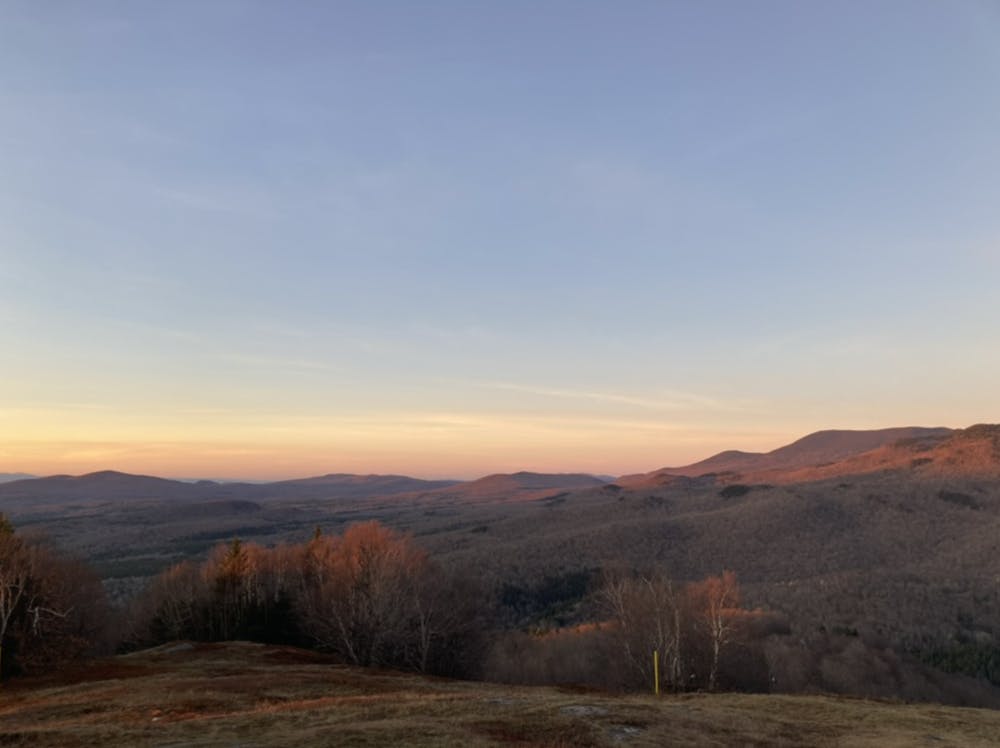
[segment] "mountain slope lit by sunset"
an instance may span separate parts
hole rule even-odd
[[[998,419],[1000,303],[1000,6],[989,1],[856,3],[728,2],[271,3],[248,1],[127,3],[6,2],[0,16],[0,472],[77,473],[106,469],[188,478],[276,479],[339,472],[464,478],[520,470],[620,475],[693,462],[725,449],[768,451],[818,429],[964,426]]]

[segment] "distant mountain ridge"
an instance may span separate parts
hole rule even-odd
[[[1000,476],[1000,425],[979,424],[965,429],[911,427],[866,431],[820,431],[768,453],[723,452],[700,462],[677,468],[665,468],[649,473],[625,476],[619,479],[619,484],[632,488],[665,485],[683,478],[713,476],[721,482],[770,483],[791,483],[819,480],[833,477],[903,469],[916,471],[925,476]]]
[[[476,480],[459,484],[437,493],[440,498],[471,502],[529,501],[550,498],[560,493],[593,488],[605,485],[607,481],[589,474],[577,473],[555,474],[522,471],[509,474],[492,474]]]
[[[333,474],[267,483],[223,483],[205,480],[190,482],[106,470],[78,476],[61,475],[19,480],[0,485],[0,511],[13,504],[36,505],[79,502],[136,500],[207,501],[238,500],[261,501],[304,500],[352,500],[397,496],[403,499],[458,501],[521,501],[547,497],[559,492],[603,486],[607,481],[587,474],[553,474],[526,472],[490,475],[473,481],[443,480],[426,480],[397,475]]]
[[[288,480],[258,485],[256,489],[260,499],[289,497],[300,498],[321,498],[354,499],[371,497],[407,494],[416,491],[426,491],[444,489],[463,482],[455,480],[427,480],[398,475],[384,475],[328,474],[309,478]]]
[[[191,496],[199,496],[219,485],[212,483],[207,487],[202,483],[188,483],[151,476],[130,474],[109,470],[104,470],[78,476],[57,475],[13,481],[0,485],[0,498],[33,498],[41,500],[62,500],[71,499],[88,500],[96,498],[113,499],[123,498],[142,499],[150,498],[159,499],[184,498]]]
[[[5,483],[19,480],[32,479],[38,477],[34,475],[25,473],[0,473],[0,483]]]
[[[392,475],[364,475],[334,474],[310,478],[269,483],[221,483],[207,480],[188,482],[105,470],[79,476],[59,475],[18,480],[0,484],[0,510],[13,503],[30,504],[45,504],[110,500],[153,500],[206,501],[238,499],[255,501],[290,499],[312,500],[319,499],[346,499],[448,488],[458,481],[431,481]]]
[[[165,501],[193,502],[243,500],[250,501],[294,501],[357,500],[386,497],[429,502],[442,501],[446,503],[524,501],[548,498],[559,493],[602,486],[607,480],[587,474],[552,474],[523,471],[510,474],[495,474],[471,481],[418,479],[399,475],[376,475],[334,474],[265,483],[225,483],[205,480],[181,481],[107,470],[78,476],[60,475],[14,481],[0,485],[0,511],[16,505],[22,507],[101,501]]]
[[[789,483],[902,469],[922,478],[1000,478],[1000,425],[978,424],[965,429],[952,431],[942,435],[924,434],[898,440],[835,463],[788,471],[770,471],[776,482]],[[747,476],[764,482],[769,480],[769,470]]]
[[[567,493],[598,488],[610,482],[603,477],[582,473],[541,473],[525,471],[488,475],[473,481],[419,479],[400,475],[334,473],[313,477],[264,483],[183,481],[105,470],[78,476],[60,475],[0,482],[0,511],[16,502],[22,505],[111,500],[245,501],[316,500],[350,500],[392,496],[404,500],[484,503],[549,499]],[[626,488],[657,487],[697,478],[724,483],[795,483],[846,475],[901,469],[917,470],[921,475],[968,475],[1000,477],[1000,425],[981,424],[962,430],[939,427],[908,427],[873,430],[828,430],[815,432],[765,454],[728,450],[693,464],[620,477],[614,482]]]

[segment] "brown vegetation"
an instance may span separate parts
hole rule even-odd
[[[16,673],[38,672],[96,649],[102,640],[108,622],[102,587],[99,582],[83,565],[63,558],[37,540],[26,538],[15,532],[13,526],[0,513],[0,676]]]
[[[308,644],[337,655],[345,662],[363,666],[388,666],[438,674],[469,675],[477,668],[485,633],[478,591],[467,580],[436,565],[409,538],[373,522],[353,525],[340,537],[316,533],[311,542],[267,548],[235,541],[217,547],[204,564],[181,563],[162,573],[136,603],[129,640],[133,647],[180,639],[219,641],[238,639],[287,644]]]
[[[593,595],[593,608],[601,621],[534,634],[507,633],[493,649],[486,670],[487,678],[510,683],[580,685],[614,691],[649,691],[657,682],[663,690],[675,692],[727,689],[769,692],[769,673],[762,648],[767,637],[783,631],[779,618],[739,608],[739,588],[731,571],[688,585],[674,582],[661,572],[634,574],[618,570],[607,573]],[[654,651],[660,666],[654,667]]]
[[[107,745],[264,746],[522,746],[529,748],[684,745],[689,746],[846,746],[865,748],[922,745],[977,747],[995,745],[1000,728],[999,712],[813,696],[774,696],[735,694],[699,694],[619,697],[567,689],[517,687],[444,680],[333,664],[321,655],[283,647],[233,643],[172,645],[71,669],[63,675],[23,681],[6,686],[0,709],[4,745],[38,748],[94,748]]]

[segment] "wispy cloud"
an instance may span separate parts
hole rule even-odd
[[[327,362],[300,358],[289,358],[227,353],[219,356],[220,360],[245,366],[306,371],[339,372],[346,371],[343,366]]]
[[[162,339],[198,345],[208,344],[209,340],[204,334],[187,329],[143,322],[131,319],[123,319],[106,317],[104,321],[108,324],[112,324],[132,331],[136,331]]]
[[[314,331],[300,326],[295,326],[268,321],[256,325],[256,330],[261,334],[267,336],[273,336],[281,338],[290,338],[296,340],[306,340],[315,337]]]
[[[425,322],[414,322],[409,325],[409,329],[415,334],[430,339],[452,343],[452,342],[485,341],[496,340],[500,337],[493,331],[482,325],[465,324],[450,326],[432,324]]]
[[[672,391],[663,392],[654,397],[640,396],[610,392],[556,388],[503,382],[483,382],[476,385],[484,388],[516,392],[539,396],[622,405],[657,411],[673,411],[697,409],[720,411],[745,411],[749,409],[749,404],[744,402],[727,401],[695,393]]]
[[[30,414],[40,412],[85,411],[102,411],[111,410],[114,406],[107,403],[91,402],[51,401],[21,401],[14,407],[0,410],[0,415],[7,414]]]

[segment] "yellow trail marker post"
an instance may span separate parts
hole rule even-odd
[[[659,696],[660,690],[659,665],[658,650],[653,650],[654,690],[654,694]]]

